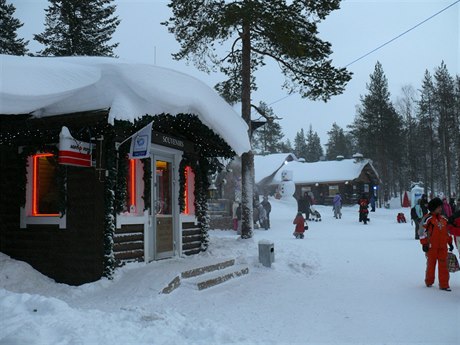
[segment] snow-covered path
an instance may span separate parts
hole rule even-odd
[[[227,343],[250,344],[403,344],[460,345],[460,272],[451,275],[452,292],[444,292],[435,287],[426,288],[424,284],[425,259],[419,243],[413,239],[413,227],[409,224],[396,224],[396,215],[400,210],[379,209],[371,215],[371,222],[366,225],[358,223],[357,207],[344,207],[342,220],[333,219],[330,207],[317,207],[323,218],[323,222],[312,222],[304,240],[296,240],[292,235],[295,204],[270,199],[273,207],[270,230],[255,230],[254,239],[242,240],[232,231],[211,231],[211,245],[208,251],[192,258],[162,261],[149,264],[131,264],[119,270],[114,281],[104,280],[78,287],[56,284],[24,264],[0,254],[0,301],[1,315],[0,344],[218,344]],[[249,265],[249,275],[203,291],[196,290],[185,284],[167,296],[158,294],[159,289],[184,267],[192,267],[233,257]],[[260,239],[273,240],[275,247],[275,262],[270,269],[259,264],[257,244]]]

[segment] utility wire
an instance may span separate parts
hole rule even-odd
[[[460,0],[456,0],[458,1],[455,1],[451,4],[437,12],[429,17],[410,28],[397,36],[386,42],[369,52],[365,54],[354,60],[346,65],[344,66],[347,67],[366,57],[371,54],[380,49],[399,38],[411,31],[415,29],[423,24],[428,21],[445,11],[456,4],[460,2]],[[289,94],[267,105],[272,105],[277,103],[291,96],[293,94]]]
[[[344,66],[347,67],[362,59],[367,56],[380,49],[399,38],[418,27],[446,10],[451,7],[460,2],[460,0],[458,0],[453,3],[427,18],[426,19],[407,30],[397,36],[386,42],[369,52],[354,60],[346,65]]]

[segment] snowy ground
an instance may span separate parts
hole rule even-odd
[[[451,292],[444,292],[435,287],[426,288],[424,284],[425,257],[409,223],[396,224],[396,215],[400,209],[379,209],[371,215],[371,221],[367,226],[358,222],[357,207],[344,207],[342,220],[333,219],[330,207],[317,207],[323,218],[323,222],[312,222],[304,240],[295,240],[292,235],[296,205],[271,199],[272,205],[272,227],[269,231],[257,230],[253,239],[240,241],[233,231],[210,231],[211,243],[209,251],[197,256],[143,264],[130,264],[118,270],[113,281],[103,280],[77,287],[58,284],[37,272],[28,265],[0,254],[0,345],[51,344],[67,345],[92,344],[221,344],[225,343],[248,344],[393,344],[460,345],[460,272],[451,275]],[[250,274],[200,292],[185,283],[169,295],[157,293],[180,271],[206,263],[214,263],[229,258],[249,264]],[[275,247],[275,262],[270,269],[259,265],[257,244],[260,239],[273,240]],[[409,210],[405,209],[406,218],[409,219]]]

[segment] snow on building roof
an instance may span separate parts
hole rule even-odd
[[[197,115],[203,123],[220,135],[233,149],[239,155],[250,150],[247,124],[214,90],[194,77],[169,69],[151,65],[128,62],[120,59],[100,57],[24,57],[0,55],[0,114],[30,114],[40,117],[103,109],[109,109],[109,123],[116,119],[133,121],[146,114],[154,115],[164,113],[175,115],[181,113],[188,113]]]
[[[254,155],[255,177],[255,182],[258,183],[263,179],[271,175],[276,171],[282,167],[287,161],[297,160],[296,156],[292,153],[277,153],[279,154],[259,155]]]
[[[271,184],[279,184],[281,181],[281,172],[284,170],[289,170],[293,172],[293,181],[297,184],[323,183],[330,182],[351,181],[359,177],[364,167],[369,164],[375,172],[375,170],[370,161],[366,159],[358,161],[354,159],[344,159],[340,161],[323,161],[311,163],[304,163],[296,161],[288,162],[284,168],[279,169],[272,180]],[[375,173],[378,178],[377,171]]]

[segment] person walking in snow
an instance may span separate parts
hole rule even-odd
[[[438,266],[438,271],[439,289],[446,291],[451,291],[449,284],[449,275],[447,261],[448,254],[447,247],[448,245],[451,252],[453,250],[452,239],[447,230],[447,219],[441,214],[442,210],[442,201],[438,198],[433,198],[428,204],[428,209],[430,213],[423,218],[422,223],[422,230],[420,236],[420,242],[427,259],[427,265],[425,277],[425,283],[427,287],[431,287],[435,281],[435,273],[436,263]]]
[[[421,205],[422,201],[423,200],[419,199],[411,212],[411,217],[413,221],[415,224],[415,239],[418,240],[419,238],[419,230],[420,222],[423,216],[424,216]]]
[[[265,209],[267,218],[266,219],[267,224],[266,224],[268,229],[270,229],[270,219],[271,205],[269,201],[267,196],[264,196],[263,199],[262,203],[261,203],[264,208]]]
[[[309,219],[310,209],[311,202],[309,197],[308,192],[304,192],[303,196],[300,197],[298,201],[298,212],[304,213],[305,215],[305,219]]]
[[[333,206],[334,216],[336,219],[340,219],[342,215],[341,211],[342,205],[342,199],[340,193],[337,193],[334,197],[333,202]]]
[[[294,220],[293,219],[293,224],[295,224],[295,229],[293,235],[294,235],[296,239],[303,239],[304,237],[304,231],[308,229],[308,225],[304,224],[306,223],[305,219],[302,214],[302,212],[298,212]]]
[[[267,213],[265,209],[261,203],[260,203],[257,205],[259,221],[260,227],[266,229],[264,230],[268,230],[267,221]]]
[[[237,231],[238,229],[238,220],[237,211],[239,204],[239,203],[236,199],[233,203],[232,208],[232,214],[233,226],[233,230]]]
[[[455,244],[460,255],[460,210],[458,210],[448,219],[448,223],[447,227],[449,234],[453,236]]]
[[[429,213],[428,208],[428,201],[427,196],[426,194],[422,194],[420,201],[420,207],[421,205],[423,215],[425,215]]]
[[[442,204],[442,214],[447,218],[451,217],[453,212],[449,203],[448,202],[446,197],[443,197]]]
[[[368,217],[369,212],[368,208],[369,206],[369,202],[367,198],[365,193],[364,192],[358,202],[359,206],[359,222],[363,222],[365,225],[370,220]]]

